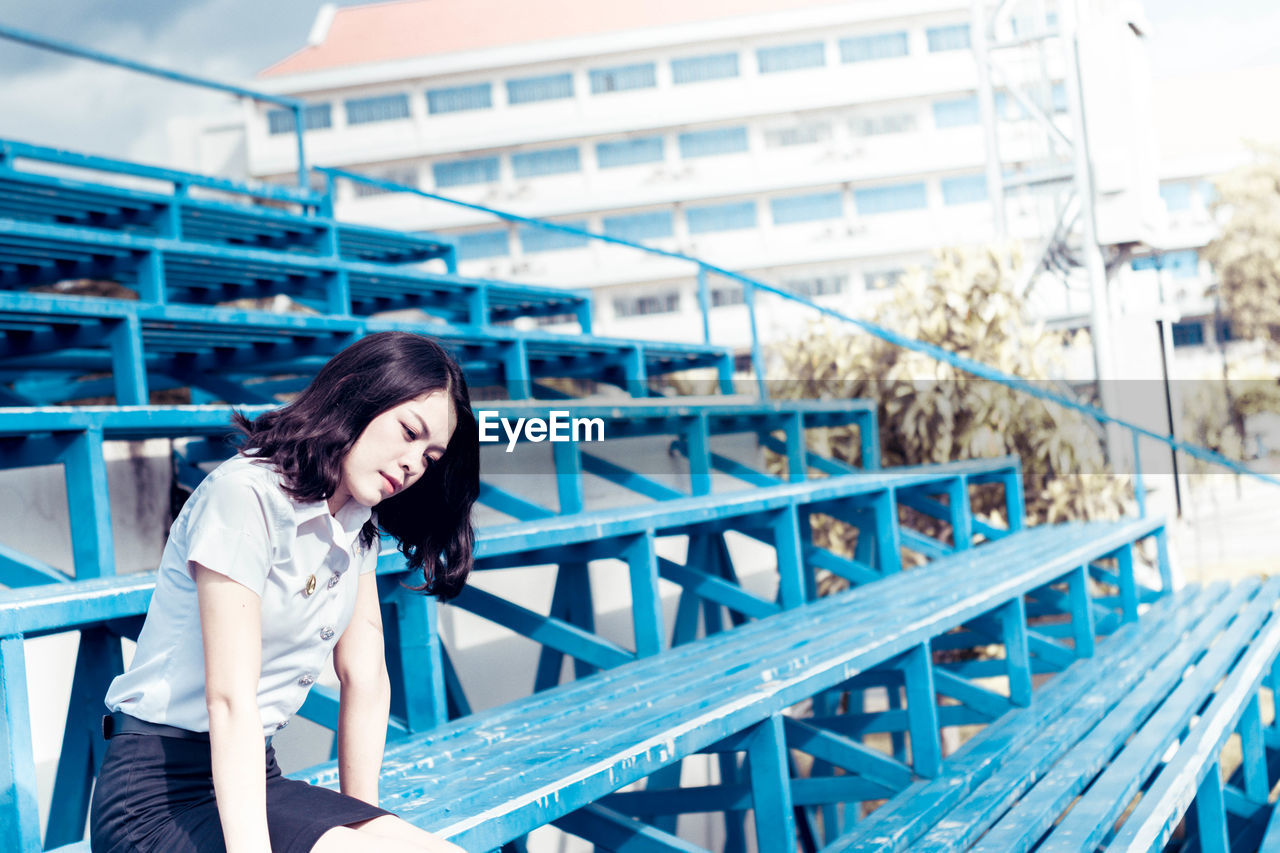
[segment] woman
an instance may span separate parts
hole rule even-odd
[[[375,574],[380,530],[396,539],[411,569],[423,572],[422,591],[446,600],[461,590],[472,565],[471,509],[478,492],[478,435],[465,381],[456,363],[432,340],[408,333],[390,332],[368,336],[336,355],[293,403],[251,421],[237,414],[246,449],[205,477],[173,524],[132,666],[109,686],[104,732],[110,739],[91,807],[91,845],[95,853],[208,853],[315,853],[375,849],[381,852],[458,850],[376,806],[390,695]],[[301,705],[331,651],[341,690],[337,740],[341,793],[282,778],[269,740]]]

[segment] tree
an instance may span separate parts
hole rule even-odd
[[[876,401],[883,466],[916,464],[1015,454],[1022,459],[1027,513],[1031,523],[1118,517],[1127,507],[1131,493],[1129,478],[1112,475],[1105,462],[1101,432],[1089,416],[977,377],[848,327],[818,321],[805,336],[774,348],[773,388],[782,396],[798,398],[868,398]],[[1065,348],[1089,345],[1083,333],[1067,337],[1029,322],[1022,296],[1013,289],[1017,258],[996,249],[972,251],[950,249],[939,252],[933,269],[912,271],[875,313],[872,322],[1017,376],[1042,382],[1051,389],[1071,396],[1071,391],[1050,378],[1061,373]],[[856,464],[858,443],[855,428],[833,428],[817,439],[816,451]],[[843,524],[814,524],[818,544],[851,554],[857,532]],[[1004,523],[1003,507],[998,493],[975,496],[975,513]],[[939,525],[916,517],[912,523],[936,529]]]
[[[1218,277],[1217,292],[1234,337],[1264,342],[1273,355],[1280,354],[1276,333],[1280,328],[1280,150],[1257,147],[1254,161],[1221,177],[1215,183],[1219,197],[1213,204],[1215,215],[1224,222],[1221,233],[1203,251]]]

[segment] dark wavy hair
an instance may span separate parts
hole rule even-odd
[[[465,380],[455,360],[434,340],[407,332],[381,332],[364,337],[335,355],[292,403],[251,420],[237,412],[233,424],[242,432],[244,454],[268,460],[281,472],[285,491],[298,501],[328,500],[340,484],[342,462],[368,424],[380,413],[431,391],[444,390],[451,396],[457,426],[443,454],[411,487],[377,504],[374,519],[364,525],[359,538],[364,547],[372,546],[380,529],[395,538],[412,571],[422,571],[423,584],[410,588],[447,600],[460,593],[473,566],[474,535],[470,513],[479,491],[478,431]]]

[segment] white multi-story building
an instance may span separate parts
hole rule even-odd
[[[988,189],[987,154],[968,3],[951,0],[686,0],[682,2],[558,0],[530,4],[491,0],[407,0],[320,11],[307,46],[260,73],[256,87],[309,101],[307,147],[310,160],[475,203],[597,230],[705,259],[858,314],[910,265],[927,264],[933,248],[990,242],[996,235]],[[337,212],[345,218],[458,236],[462,273],[595,289],[598,333],[694,340],[703,335],[693,269],[684,262],[524,226],[509,226],[466,208],[340,182]],[[1100,146],[1100,230],[1105,241],[1138,242],[1158,201],[1150,159],[1134,148],[1132,126],[1147,114],[1126,99],[1145,97],[1140,77],[1130,86],[1137,35],[1111,13],[1094,16],[1112,66],[1084,81],[1097,89],[1088,110],[1107,119]],[[247,168],[252,177],[289,180],[296,166],[291,112],[250,107],[245,129]],[[1006,175],[1033,174],[1049,154],[1043,135],[1014,94],[997,88],[993,105],[1001,126],[1000,158]],[[740,287],[713,279],[711,323],[715,341],[741,345],[749,339]],[[1039,107],[1069,135],[1067,70],[1059,57],[1046,54],[1039,66]],[[1034,243],[1051,225],[1044,193],[1010,194],[1007,234]],[[1053,4],[1038,9],[1005,21],[1010,37],[1029,40],[1058,26]],[[1089,307],[1059,284],[1044,289],[1039,310],[1053,318],[1086,313]],[[790,313],[772,307],[760,317],[765,334],[787,323]],[[1118,29],[1134,44],[1114,45]]]
[[[908,267],[927,264],[937,247],[988,243],[1000,237],[990,181],[1005,180],[1004,232],[1033,255],[1045,245],[1079,180],[1066,149],[1080,141],[1063,41],[1044,37],[1062,29],[1058,2],[1009,2],[994,32],[1004,77],[993,77],[992,134],[986,133],[972,4],[958,0],[686,0],[682,2],[562,0],[404,0],[319,11],[307,46],[263,71],[253,86],[308,101],[306,145],[310,160],[470,202],[637,240],[750,274],[849,313],[864,315]],[[1109,270],[1105,294],[1121,376],[1160,376],[1159,343],[1188,363],[1203,362],[1216,352],[1212,304],[1203,297],[1211,275],[1197,252],[1217,231],[1208,213],[1212,177],[1241,160],[1239,133],[1268,138],[1267,128],[1244,127],[1225,90],[1247,91],[1241,80],[1150,81],[1143,42],[1149,31],[1138,2],[1075,0],[1061,11],[1078,32],[1082,125],[1086,127],[1097,236]],[[695,340],[703,335],[695,275],[689,263],[497,220],[474,210],[339,181],[337,211],[344,218],[457,236],[463,274],[593,288],[599,334]],[[291,112],[249,105],[241,122],[204,133],[198,167],[223,172],[233,159],[254,178],[292,180],[297,164]],[[1087,324],[1094,309],[1085,266],[1068,250],[1033,280],[1033,307],[1047,320],[1067,327]],[[740,286],[712,278],[710,324],[715,342],[741,346],[750,340]],[[757,317],[764,335],[792,328],[804,314],[774,301]],[[1218,106],[1213,121],[1194,118]]]

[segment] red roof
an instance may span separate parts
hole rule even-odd
[[[302,73],[374,62],[391,61],[646,28],[702,22],[792,10],[801,7],[820,7],[847,4],[851,0],[402,0],[337,9],[322,44],[307,46],[259,73],[260,77]]]

